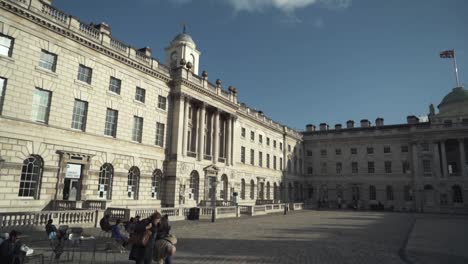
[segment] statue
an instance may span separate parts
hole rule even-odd
[[[435,109],[433,104],[430,104],[429,108],[430,110],[429,116],[434,116],[435,114]]]

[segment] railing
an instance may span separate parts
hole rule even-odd
[[[69,20],[69,15],[49,5],[43,3],[42,8],[42,13],[47,15],[52,18],[64,24],[68,24]]]
[[[293,210],[302,210],[304,207],[304,203],[294,203],[293,206]]]
[[[147,64],[150,64],[151,62],[151,57],[147,56],[145,53],[138,51],[136,51],[136,58],[141,61],[142,61]]]
[[[128,46],[125,44],[115,39],[111,38],[110,41],[110,46],[120,51],[127,52]]]
[[[53,210],[57,210],[61,211],[66,210],[72,210],[76,209],[76,201],[58,200],[54,200],[54,206]]]
[[[217,89],[217,87],[210,83],[208,83],[208,86],[207,86],[209,90],[213,91],[212,92],[216,93]]]
[[[201,84],[202,83],[202,79],[196,75],[195,74],[191,74],[190,80],[197,83],[197,84]]]
[[[249,214],[250,210],[250,206],[245,206],[241,205],[240,207],[239,205],[240,213],[243,214]]]
[[[25,228],[44,227],[49,219],[55,219],[55,222],[60,225],[78,225],[82,227],[91,227],[95,226],[96,222],[96,211],[90,210],[73,210],[71,211],[51,211],[29,212],[22,212],[0,213],[0,229]]]
[[[111,219],[116,220],[116,219],[127,220],[130,218],[130,211],[129,209],[121,208],[107,208],[105,214],[110,216]]]
[[[80,22],[79,30],[84,33],[92,37],[92,38],[99,39],[100,37],[100,31],[96,29],[90,25],[86,24],[82,22]]]
[[[212,213],[212,208],[210,207],[201,207],[200,210],[200,215],[204,216],[209,215],[213,214]]]
[[[150,216],[158,210],[154,209],[148,209],[144,208],[146,209],[135,209],[134,211],[134,215],[130,215],[133,216],[140,216],[141,218],[142,219],[150,217]],[[129,209],[128,209],[129,211],[131,210]]]
[[[254,210],[256,213],[259,212],[266,212],[266,208],[265,205],[256,205],[255,207],[254,205]]]
[[[180,213],[181,208],[161,208],[161,215],[166,215],[174,217],[179,216],[179,211]]]
[[[27,1],[28,0],[11,0],[9,1],[15,2],[19,2],[21,4],[26,4],[24,5],[28,4]]]
[[[105,210],[106,208],[107,201],[100,201],[92,200],[88,200],[83,202],[83,208],[86,209],[101,210]]]
[[[229,92],[224,90],[221,90],[221,95],[224,97],[229,98]]]
[[[256,205],[272,204],[273,204],[273,200],[269,200],[269,199],[267,200],[256,200]]]
[[[217,207],[234,206],[236,205],[233,201],[217,200],[216,199],[215,203]],[[201,206],[213,206],[213,202],[210,200],[202,200],[200,203]]]

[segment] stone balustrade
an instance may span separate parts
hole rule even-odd
[[[43,3],[42,6],[41,12],[45,15],[54,20],[62,24],[67,25],[69,24],[70,17],[71,16],[65,13],[66,12],[61,11],[54,7]]]
[[[96,226],[97,212],[93,210],[71,210],[67,211],[51,211],[29,212],[18,212],[0,213],[0,230],[10,230],[16,228],[27,229],[29,228],[43,230],[49,219],[53,219],[55,224],[62,225],[77,226],[87,228]]]
[[[115,49],[119,51],[121,51],[125,53],[128,53],[128,46],[122,42],[119,41],[113,38],[111,38],[110,41],[110,46]]]

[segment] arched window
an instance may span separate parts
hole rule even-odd
[[[132,167],[131,167],[128,173],[128,181],[127,188],[128,198],[137,200],[138,198],[139,181],[140,177],[140,170],[138,169],[139,168],[134,166]]]
[[[229,197],[228,196],[229,190],[228,183],[228,179],[226,174],[223,174],[221,178],[222,183],[221,198],[226,201],[227,201]]]
[[[108,163],[106,163],[100,168],[99,179],[99,183],[98,188],[99,198],[103,198],[109,200],[111,200],[112,196],[112,183],[114,170],[112,165]]]
[[[251,180],[250,183],[250,198],[251,200],[255,199],[255,184],[254,180]]]
[[[270,194],[270,182],[267,182],[266,187],[266,199],[269,200],[271,199]]]
[[[386,188],[386,192],[387,200],[389,201],[393,201],[394,199],[393,187],[389,185]]]
[[[32,155],[23,161],[23,163],[20,182],[18,196],[21,197],[30,197],[35,199],[39,199],[40,185],[42,176],[43,168],[43,162],[41,156]]]
[[[463,196],[461,187],[459,185],[455,185],[453,186],[452,187],[453,203],[463,203]]]
[[[273,198],[275,201],[278,200],[278,187],[277,183],[274,183],[273,188]]]
[[[241,182],[241,193],[240,195],[242,200],[246,199],[245,198],[245,190],[246,192],[245,187],[246,189],[245,183],[245,179],[242,179]]]
[[[376,189],[374,185],[370,185],[369,188],[369,200],[376,200]]]
[[[152,179],[152,183],[151,196],[153,199],[161,200],[162,198],[162,171],[158,169],[157,169],[153,171]]]
[[[190,175],[190,186],[189,184],[190,190],[189,199],[194,200],[198,202],[199,188],[199,176],[198,172],[194,170]]]

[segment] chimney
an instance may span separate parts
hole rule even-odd
[[[316,127],[312,124],[307,124],[306,127],[306,131],[309,132],[314,132]]]
[[[361,123],[361,128],[365,128],[370,127],[371,124],[369,120],[365,119],[363,119],[359,122]]]
[[[380,118],[377,118],[375,122],[376,122],[376,126],[379,127],[384,126],[384,119],[379,117]]]
[[[340,124],[335,124],[335,130],[341,130],[342,129],[342,125]]]
[[[411,116],[407,116],[407,123],[410,124],[418,124],[419,122],[419,118],[413,115],[409,115]]]
[[[348,129],[353,128],[354,128],[354,121],[352,120],[348,120],[346,123]]]
[[[111,30],[110,26],[106,23],[104,22],[102,22],[99,24],[93,26],[100,31],[100,32],[104,34],[111,35]]]
[[[328,130],[328,125],[325,123],[321,123],[320,126],[320,131],[324,131]]]

